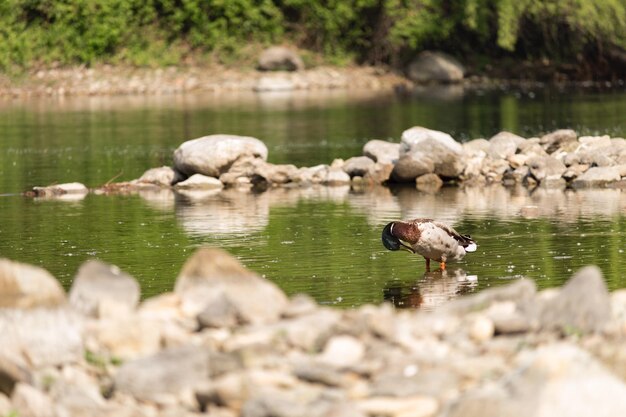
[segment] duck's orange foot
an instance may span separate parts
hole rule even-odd
[[[446,268],[446,265],[445,260],[444,262],[440,262],[440,268],[443,272]]]

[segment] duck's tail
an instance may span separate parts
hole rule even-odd
[[[463,238],[462,245],[464,248],[466,252],[475,252],[477,249],[477,245],[475,241],[469,236],[471,235],[464,235],[462,236]]]

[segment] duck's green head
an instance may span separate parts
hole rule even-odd
[[[389,222],[384,228],[382,234],[382,242],[386,249],[393,251],[399,250],[403,248],[412,253],[416,252],[410,247],[402,242],[399,238],[394,235],[394,230],[393,229],[396,222]]]
[[[389,222],[384,228],[382,234],[382,241],[385,248],[392,251],[396,251],[400,249],[402,245],[399,239],[392,234],[393,230],[393,226],[395,222]]]

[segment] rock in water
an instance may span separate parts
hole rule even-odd
[[[402,155],[393,168],[392,175],[395,180],[401,182],[407,182],[412,181],[421,176],[433,173],[435,168],[434,162],[426,152],[418,151]]]
[[[59,184],[42,187],[33,187],[33,191],[36,197],[52,197],[67,196],[84,197],[89,191],[87,187],[83,183],[74,182],[70,183]]]
[[[495,159],[505,159],[515,154],[518,147],[519,146],[526,141],[526,139],[510,132],[502,131],[490,138],[489,141],[490,146],[489,148],[488,155]]]
[[[212,177],[207,176],[200,174],[194,174],[185,180],[177,183],[175,186],[176,189],[194,189],[192,190],[220,189],[224,187],[224,185],[219,179]]]
[[[573,144],[577,146],[577,134],[574,130],[568,129],[560,129],[547,134],[541,137],[540,144],[545,147],[546,152],[551,154],[553,152],[569,144]]]
[[[364,156],[360,156],[358,157],[353,157],[347,160],[342,168],[350,177],[359,176],[364,177],[373,166],[375,162],[371,158]]]
[[[400,144],[397,143],[393,143],[381,140],[370,140],[363,146],[363,154],[376,162],[384,164],[389,164],[394,163],[398,160],[400,151]]]
[[[211,177],[218,177],[229,169],[232,164],[241,157],[250,156],[266,160],[268,153],[267,147],[258,139],[252,137],[231,135],[217,134],[186,141],[177,148],[174,153],[174,165],[177,170],[188,176],[198,173]]]
[[[612,167],[594,167],[590,168],[571,183],[574,188],[578,188],[604,186],[609,183],[621,180],[619,167],[614,166]]]
[[[404,131],[402,134],[400,152],[400,159],[405,155],[417,153],[423,154],[429,157],[434,164],[434,173],[440,176],[454,178],[460,176],[465,167],[464,152],[463,146],[446,133],[417,126]],[[430,172],[421,172],[417,175],[422,175]]]
[[[151,184],[164,187],[168,187],[180,180],[180,174],[170,167],[164,166],[163,167],[153,168],[146,171],[137,181],[138,183],[147,184]]]

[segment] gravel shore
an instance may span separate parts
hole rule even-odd
[[[274,91],[297,90],[348,89],[364,89],[387,90],[410,85],[409,81],[401,76],[385,69],[372,67],[351,67],[347,68],[321,67],[295,72],[280,71],[272,72],[265,72],[248,69],[231,69],[220,67],[172,67],[155,69],[112,66],[105,65],[92,68],[82,66],[69,68],[44,69],[30,72],[18,78],[0,75],[0,97],[77,96],[144,95],[163,95],[193,92],[209,92],[220,93],[240,91]]]

